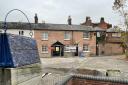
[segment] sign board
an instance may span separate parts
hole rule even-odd
[[[69,46],[65,48],[72,52],[76,52],[76,46]]]

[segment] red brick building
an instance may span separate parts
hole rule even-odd
[[[95,56],[96,54],[96,30],[103,31],[99,29],[95,29],[93,28],[88,26],[76,25],[57,24],[36,24],[36,26],[34,32],[34,37],[37,41],[38,47],[39,52],[41,57],[45,57],[58,56],[66,56],[64,57],[73,56],[79,56],[77,55],[84,56]]]
[[[97,39],[96,44],[96,55],[110,55],[123,54],[123,48],[121,46],[122,41],[121,40],[121,33],[118,32],[112,28],[112,25],[106,22],[105,21],[103,17],[102,16],[99,23],[92,23],[91,19],[90,17],[86,17],[86,21],[80,25],[90,26],[94,27],[92,28],[98,27],[105,30],[104,32],[98,32],[97,30],[97,34],[96,38],[97,36],[96,41]],[[101,35],[104,35],[104,40],[101,41],[103,42],[98,42],[98,38],[102,38],[103,36]]]
[[[93,23],[90,17],[88,15],[86,18],[86,21],[80,25],[92,26],[93,27],[98,27],[102,29],[108,29],[112,27],[112,24],[110,24],[106,22],[105,21],[103,17],[102,16],[99,23]]]
[[[99,44],[99,50],[100,48],[99,52],[99,55],[114,55],[123,54],[124,52],[124,50],[122,46],[121,34],[122,33],[114,30],[115,29],[109,28],[111,29],[107,29],[107,31],[105,33],[106,37],[105,38],[105,42]]]

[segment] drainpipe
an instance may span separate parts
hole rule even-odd
[[[96,56],[98,56],[98,47],[97,36],[97,30],[96,32]]]

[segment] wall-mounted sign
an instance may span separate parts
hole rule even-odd
[[[76,46],[69,46],[65,48],[72,52],[76,52]]]

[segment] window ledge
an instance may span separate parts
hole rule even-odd
[[[89,51],[82,51],[85,52],[91,52]]]
[[[42,41],[48,41],[48,39],[42,39]]]
[[[43,53],[48,53],[48,51],[44,52],[40,52]]]
[[[88,40],[91,38],[82,38]]]
[[[69,39],[63,39],[66,40],[71,40]]]

